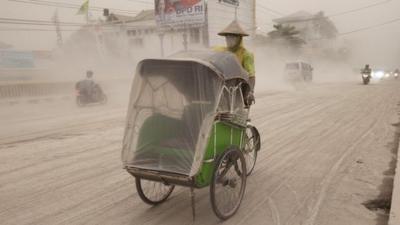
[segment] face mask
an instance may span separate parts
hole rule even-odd
[[[227,36],[226,37],[226,43],[228,48],[233,48],[237,46],[240,42],[240,37],[238,36],[229,35]]]

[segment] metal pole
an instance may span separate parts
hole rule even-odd
[[[238,6],[235,6],[235,20],[237,20],[238,16]]]
[[[209,38],[209,34],[208,17],[208,7],[207,3],[208,5],[207,1],[204,5],[205,7],[205,23],[203,27],[203,43],[206,48],[209,48],[210,44],[208,43],[210,43]]]
[[[61,32],[58,16],[58,10],[56,10],[54,15],[53,18],[53,23],[55,24],[56,30],[57,39],[57,43],[59,47],[62,46],[63,42],[62,34]]]
[[[252,34],[256,35],[257,24],[256,15],[257,17],[256,12],[256,8],[257,0],[254,0],[253,5],[254,3],[253,8],[253,19],[254,33]]]
[[[191,200],[192,212],[192,217],[194,223],[195,220],[196,213],[195,204],[195,194],[194,189],[192,186],[190,189]]]
[[[185,23],[184,27],[183,39],[183,43],[184,49],[186,51],[188,50],[188,46],[187,33],[187,27]]]
[[[159,33],[160,43],[161,57],[164,57],[164,33]]]

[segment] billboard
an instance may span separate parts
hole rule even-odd
[[[155,15],[156,21],[159,26],[164,26],[181,27],[188,26],[190,27],[203,25],[205,21],[205,0],[155,0]]]
[[[239,0],[219,0],[220,3],[224,3],[236,6],[239,6]]]

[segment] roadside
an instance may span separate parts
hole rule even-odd
[[[22,104],[35,104],[48,103],[58,101],[69,101],[73,100],[74,95],[48,95],[50,96],[46,96],[26,97],[4,98],[0,99],[0,107],[8,107],[17,105]]]
[[[397,157],[394,157],[393,161],[392,162],[392,167],[395,168],[395,173],[393,183],[393,189],[391,201],[391,206],[389,218],[389,225],[396,225],[400,224],[400,153],[399,149],[400,145],[400,124],[397,124],[397,153]],[[400,116],[400,111],[399,114]]]
[[[321,224],[330,225],[343,224],[384,225],[388,224],[391,207],[391,202],[397,155],[399,139],[399,121],[398,114],[397,97],[388,96],[387,101],[394,103],[390,105],[381,105],[374,118],[365,117],[366,120],[373,121],[367,132],[356,141],[354,149],[344,160],[341,167],[332,180],[332,185],[328,189],[327,197],[324,202],[324,208],[321,208],[318,217],[313,224]],[[372,96],[375,87],[370,86]],[[391,225],[398,225],[400,223],[396,222]],[[368,114],[375,114],[372,110]],[[357,126],[364,126],[362,123]],[[360,107],[360,116],[362,114]]]

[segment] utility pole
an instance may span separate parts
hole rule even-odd
[[[164,57],[164,35],[166,35],[162,32],[160,32],[159,35],[160,43],[161,53],[161,57]]]
[[[205,10],[204,8],[205,12],[205,19],[203,27],[203,33],[202,31],[203,35],[203,45],[207,48],[211,47],[210,46],[209,41],[210,43],[209,38],[209,32],[208,27],[209,29],[208,22],[208,5],[206,4],[204,4]]]
[[[254,0],[253,3],[254,4],[253,7],[253,19],[252,17],[253,21],[254,32],[253,30],[254,33],[252,34],[256,35],[257,29],[257,22],[256,17],[257,19],[256,10],[257,0]]]
[[[61,47],[63,43],[62,33],[61,32],[58,16],[58,10],[56,10],[52,19],[56,29],[57,43],[58,46]]]
[[[238,5],[236,5],[235,8],[235,20],[239,19],[238,18]]]
[[[187,32],[187,26],[185,22],[184,26],[183,41],[184,50],[187,51],[188,49],[188,42],[187,37],[188,39],[187,35],[188,37]]]

